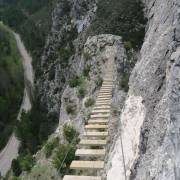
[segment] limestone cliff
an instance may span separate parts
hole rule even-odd
[[[176,0],[149,0],[147,1],[143,1],[145,5],[145,13],[148,19],[148,23],[146,29],[146,33],[143,45],[140,52],[140,57],[130,77],[128,97],[125,104],[124,109],[120,117],[121,125],[121,135],[116,142],[109,161],[111,161],[108,173],[108,180],[125,179],[124,172],[126,170],[127,179],[148,180],[156,179],[157,180],[171,180],[180,178],[180,166],[179,151],[180,147],[179,140],[179,85],[179,69],[180,55],[179,44],[180,20],[179,16],[180,8],[180,2]],[[122,147],[124,151],[125,169],[124,166],[122,152]],[[121,136],[123,147],[122,145],[121,147]]]

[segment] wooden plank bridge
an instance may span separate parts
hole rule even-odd
[[[92,157],[94,157],[104,159],[106,154],[107,137],[109,136],[108,130],[111,111],[111,100],[112,96],[113,80],[113,66],[111,63],[108,67],[107,72],[104,78],[103,83],[96,101],[96,103],[91,113],[91,115],[87,125],[85,125],[85,131],[83,135],[83,137],[80,141],[78,147],[80,148],[76,150],[76,151],[75,155],[81,159],[85,158],[88,159],[92,159]],[[105,164],[103,160],[76,160],[71,162],[70,169],[79,170],[101,170],[104,168],[104,164]],[[65,175],[63,179],[64,180],[102,180],[101,177],[95,176],[72,175],[71,175]]]

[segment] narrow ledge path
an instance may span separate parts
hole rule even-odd
[[[108,142],[107,139],[109,135],[108,130],[110,121],[111,109],[111,104],[113,84],[113,62],[108,62],[105,76],[103,80],[103,83],[96,101],[96,103],[91,113],[91,115],[87,125],[85,125],[85,131],[83,136],[79,143],[78,147],[75,154],[78,159],[71,162],[70,169],[76,170],[81,172],[81,175],[65,175],[63,179],[64,180],[101,180],[103,179],[99,176],[86,176],[86,175],[88,171],[93,171],[93,174],[97,174],[98,170],[100,170],[104,169],[105,164],[104,160],[106,155],[106,146]],[[84,177],[83,172],[85,175]]]

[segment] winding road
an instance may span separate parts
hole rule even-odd
[[[32,59],[25,48],[25,47],[20,37],[17,33],[13,32],[17,45],[18,48],[22,58],[21,57],[22,61],[24,70],[25,88],[24,91],[24,95],[22,103],[19,111],[17,119],[20,120],[21,115],[22,111],[23,110],[27,111],[31,109],[31,106],[30,97],[28,93],[27,84],[28,82],[33,88],[34,84],[34,76],[32,64]],[[15,136],[15,134],[13,133],[8,142],[6,146],[0,153],[0,172],[2,176],[5,176],[6,174],[9,170],[10,169],[12,160],[18,156],[18,150],[20,142],[19,141]]]

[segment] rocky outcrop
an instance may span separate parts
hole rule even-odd
[[[89,118],[89,114],[93,106],[86,107],[85,103],[88,98],[94,99],[94,102],[97,96],[100,89],[103,77],[106,72],[107,66],[107,61],[111,58],[115,58],[115,64],[114,83],[112,107],[113,107],[113,115],[111,119],[112,123],[110,129],[111,135],[115,135],[116,131],[114,131],[114,128],[117,128],[118,117],[119,111],[121,111],[123,105],[122,105],[126,95],[123,91],[119,89],[119,85],[118,80],[121,74],[122,70],[122,65],[126,59],[125,51],[122,42],[122,38],[118,36],[108,34],[96,35],[98,36],[89,37],[85,43],[79,58],[78,62],[72,62],[71,67],[75,71],[76,69],[76,75],[82,78],[82,84],[75,87],[71,87],[68,83],[64,85],[64,87],[61,98],[61,102],[59,118],[59,125],[55,133],[50,137],[54,136],[59,137],[61,143],[64,143],[63,132],[63,128],[64,124],[69,124],[74,126],[81,135],[84,130],[84,125]],[[47,159],[44,154],[44,147],[35,155],[37,162],[35,166],[34,166],[29,174],[24,174],[21,179],[50,179],[56,177],[60,179],[59,174],[53,165],[51,159],[53,156]],[[81,86],[85,89],[85,95],[81,98],[78,93]],[[85,67],[90,67],[88,76],[84,76],[83,72]],[[73,111],[67,112],[67,106],[73,107]],[[48,170],[44,173],[40,172],[47,168]],[[112,138],[110,142],[113,142]]]
[[[110,158],[110,167],[108,173],[108,180],[125,179],[124,173],[126,169],[127,179],[148,180],[171,180],[180,178],[180,158],[179,154],[180,150],[179,131],[180,124],[179,119],[179,97],[180,93],[179,88],[179,77],[180,71],[179,67],[180,57],[179,41],[180,23],[180,2],[176,0],[143,0],[146,8],[145,11],[148,21],[144,43],[140,52],[140,57],[131,75],[129,83],[130,88],[124,109],[121,116],[121,135],[116,142]],[[122,147],[124,151],[124,161],[123,163]],[[121,136],[122,138],[122,145],[121,142]],[[124,164],[126,168],[124,170]]]

